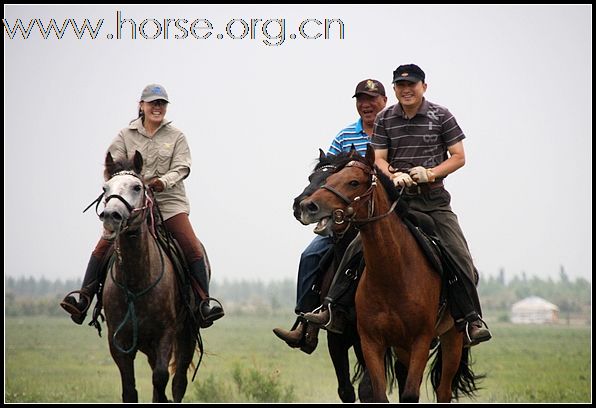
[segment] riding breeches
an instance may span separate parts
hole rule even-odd
[[[203,259],[204,256],[203,247],[199,240],[196,236],[189,220],[188,214],[184,213],[180,213],[164,221],[164,223],[167,229],[177,241],[185,255],[188,265],[192,265],[196,261]]]

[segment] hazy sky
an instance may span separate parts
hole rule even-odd
[[[81,212],[101,192],[104,152],[119,130],[135,118],[142,88],[150,82],[164,85],[171,99],[167,117],[187,135],[193,158],[192,172],[185,185],[191,201],[191,222],[210,254],[214,281],[295,278],[300,254],[314,236],[311,226],[303,226],[292,217],[292,199],[303,190],[320,148],[326,150],[338,131],[358,118],[352,93],[359,80],[372,77],[386,84],[389,106],[397,101],[391,89],[392,72],[399,64],[416,63],[427,72],[427,99],[447,107],[454,114],[465,134],[466,166],[447,178],[446,185],[481,276],[496,276],[503,267],[508,278],[523,271],[528,276],[558,279],[561,264],[570,277],[591,280],[592,258],[592,5],[497,6],[317,5],[293,6],[37,6],[4,6],[4,222],[5,277],[82,278],[91,251],[100,236],[101,224],[94,212]],[[98,33],[77,38],[72,23],[80,29],[85,18]],[[69,20],[60,40],[53,31],[46,40],[42,34],[54,18],[59,29]],[[343,24],[343,40],[335,21],[325,39],[325,19],[339,19]],[[12,31],[19,20],[29,36]],[[136,39],[132,37],[131,20],[136,23]]]

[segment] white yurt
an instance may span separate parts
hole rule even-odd
[[[537,296],[531,296],[514,303],[511,308],[511,323],[522,324],[533,323],[537,324],[554,323],[558,321],[559,311],[559,307]]]

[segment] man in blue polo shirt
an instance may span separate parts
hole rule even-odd
[[[366,79],[358,83],[353,97],[356,98],[356,108],[360,116],[358,121],[341,130],[334,139],[329,147],[328,154],[336,155],[342,152],[349,152],[352,144],[360,154],[364,154],[372,136],[375,118],[379,112],[385,108],[387,100],[384,87],[381,82],[373,79]],[[297,284],[297,301],[294,313],[310,312],[320,304],[319,294],[312,291],[313,284],[320,272],[319,263],[324,254],[332,247],[331,237],[317,236],[304,251],[301,256],[298,273]],[[290,347],[299,347],[299,344],[305,333],[305,324],[299,320],[290,331],[280,328],[274,328],[274,333],[281,339],[287,342]]]

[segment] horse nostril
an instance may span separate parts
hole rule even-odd
[[[108,220],[112,220],[117,222],[121,222],[123,219],[122,215],[119,212],[115,211],[105,211],[105,210],[99,214],[99,217],[101,221]]]
[[[318,212],[319,212],[319,208],[317,204],[315,202],[309,201],[311,202],[302,202],[300,206],[301,207],[303,211],[307,211],[309,213],[314,214]]]

